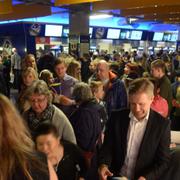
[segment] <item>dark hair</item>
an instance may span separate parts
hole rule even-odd
[[[35,132],[34,140],[38,139],[36,138],[42,135],[44,135],[53,134],[57,139],[59,136],[57,129],[53,124],[48,123],[44,123],[40,125],[36,128],[36,134]]]

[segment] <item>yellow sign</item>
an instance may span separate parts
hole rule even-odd
[[[1,0],[0,3],[0,14],[7,14],[12,12],[12,0]]]
[[[102,0],[56,0],[55,2],[55,6],[66,5],[74,4],[87,3],[100,1],[104,1]]]

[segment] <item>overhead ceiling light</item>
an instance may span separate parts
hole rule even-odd
[[[180,14],[180,12],[171,12],[168,14]]]
[[[99,19],[110,18],[114,16],[110,14],[93,14],[95,15],[90,15],[90,17],[88,18],[93,19]]]
[[[130,17],[132,18],[128,18],[128,21],[130,24],[140,19],[138,18],[134,18]]]

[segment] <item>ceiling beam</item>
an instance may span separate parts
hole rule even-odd
[[[180,13],[178,14],[160,14],[148,15],[144,15],[144,18],[142,19],[159,19],[172,18],[177,18],[175,19],[180,18]]]
[[[18,4],[20,5],[16,5],[12,7],[12,13],[0,15],[0,21],[11,20],[21,19],[26,18],[31,18],[35,17],[46,16],[51,15],[51,7],[49,6],[36,5],[32,5]]]
[[[169,17],[159,18],[160,17],[154,18],[154,19],[149,17],[145,17],[144,19],[143,17],[143,20],[148,21],[164,21],[162,22],[173,21],[171,22],[175,21],[178,22],[176,21],[180,21],[180,17],[177,17],[173,18]]]
[[[103,0],[55,0],[55,6],[69,5],[73,4],[88,3],[100,1],[105,1]]]
[[[180,20],[178,21],[164,21],[164,23],[169,24],[180,24]]]
[[[151,7],[140,8],[126,9],[121,9],[121,15],[124,16],[135,16],[140,15],[153,14],[157,13],[158,14],[163,14],[169,12],[171,13],[180,12],[180,5],[175,5],[177,6],[167,6]]]
[[[12,0],[8,0],[4,1],[1,0],[0,3],[0,14],[7,14],[12,12]]]
[[[97,11],[107,9],[122,9],[129,8],[140,7],[157,6],[168,5],[180,5],[180,1],[178,0],[165,0],[161,1],[153,0],[143,0],[145,1],[139,0],[106,0],[102,2],[97,2],[93,3],[93,11]]]

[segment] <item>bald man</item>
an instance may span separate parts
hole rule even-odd
[[[110,71],[109,66],[109,64],[104,60],[100,60],[98,64],[97,65],[97,78],[101,81],[103,82],[105,93],[104,101],[106,102],[107,110],[109,117],[110,115],[112,110],[126,108],[127,106],[127,95],[125,87],[123,83],[114,73]]]

